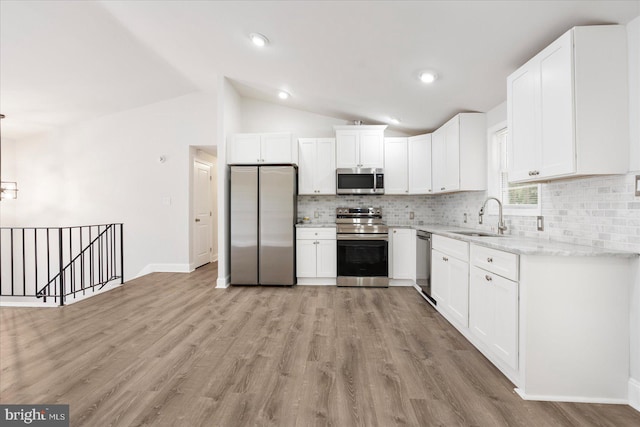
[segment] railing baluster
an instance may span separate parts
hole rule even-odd
[[[59,305],[64,306],[64,275],[63,252],[63,230],[61,227],[59,230],[59,266],[60,274],[59,272],[60,287],[59,285],[60,293],[59,291],[60,300]]]
[[[123,241],[123,225],[121,222],[120,227],[120,272],[121,284],[124,284],[124,262]]]
[[[35,269],[34,273],[35,275],[35,283],[34,292],[37,291],[38,283],[38,259],[37,255],[38,251],[37,236],[37,229],[34,229],[34,255]]]

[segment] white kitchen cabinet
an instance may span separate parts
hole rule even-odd
[[[431,135],[427,134],[408,138],[398,137],[384,139],[384,152],[385,194],[431,194]]]
[[[371,126],[334,126],[336,134],[336,168],[384,168],[384,133],[385,125]]]
[[[326,227],[322,228],[297,228],[296,233],[297,237],[296,242],[296,275],[298,279],[298,284],[331,285],[335,285],[337,273],[337,252],[336,229],[332,227]]]
[[[486,128],[485,115],[481,113],[459,113],[432,134],[432,181],[433,193],[444,193],[456,191],[473,191],[486,189]]]
[[[425,134],[408,138],[408,180],[409,194],[428,194],[432,193],[432,134]]]
[[[590,254],[576,248],[576,256],[559,256],[555,254],[516,254],[473,243],[465,250],[465,242],[433,234],[432,295],[436,300],[438,311],[515,385],[517,394],[528,400],[556,400],[572,402],[625,403],[628,395],[629,343],[629,299],[630,274],[637,260],[634,254],[597,254],[597,249]],[[463,324],[458,314],[464,311],[465,281],[468,285],[468,325]],[[460,274],[452,273],[452,260],[461,263]]]
[[[625,173],[628,168],[628,106],[626,34],[625,27],[616,24],[584,27],[574,27],[509,76],[507,80],[507,105],[510,146],[509,155],[509,179],[513,182],[524,182],[587,175]]]
[[[228,139],[228,151],[227,164],[297,164],[297,147],[293,142],[291,133],[251,133],[249,134],[234,134]]]
[[[469,297],[469,275],[468,252],[468,243],[440,236],[434,235],[432,239],[433,244],[432,257],[432,295],[437,303],[437,309],[450,321],[463,328],[468,327],[469,311],[468,301]]]
[[[503,277],[474,265],[471,267],[469,299],[469,327],[472,334],[476,335],[489,351],[502,360],[512,369],[517,369],[518,361],[518,283]]]
[[[409,281],[411,284],[415,283],[416,277],[416,230],[409,228],[392,228],[389,230],[390,242],[390,255],[389,278]]]
[[[298,175],[299,179],[298,194],[303,195],[336,195],[335,152],[335,138],[301,138],[298,140],[299,150],[299,166]]]
[[[389,195],[396,194],[408,194],[409,191],[408,186],[408,142],[406,137],[399,137],[395,138],[384,138],[384,164],[385,194]]]

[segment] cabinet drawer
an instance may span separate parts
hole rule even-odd
[[[326,239],[336,239],[336,227],[329,227],[325,228],[296,228],[297,235],[297,239],[309,240]]]
[[[469,244],[466,242],[437,235],[433,235],[432,241],[432,245],[433,249],[436,249],[451,256],[459,259],[463,261],[469,261]]]
[[[493,273],[511,280],[518,281],[518,255],[511,253],[485,247],[473,244],[471,244],[470,251],[471,263],[476,266]]]

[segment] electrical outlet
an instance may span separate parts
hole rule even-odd
[[[414,219],[415,215],[414,217],[414,212],[409,212],[409,219]]]
[[[467,213],[464,213],[463,216],[463,222],[466,223],[468,222],[468,217]]]
[[[319,213],[318,211],[314,211],[314,218],[319,218]]]
[[[542,216],[537,216],[537,230],[540,231],[544,231],[544,217]]]

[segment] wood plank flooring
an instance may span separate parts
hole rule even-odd
[[[411,288],[374,289],[323,287],[234,287],[224,290],[215,289],[215,264],[189,274],[155,273],[130,282],[120,288],[73,305],[55,309],[0,308],[0,403],[69,403],[71,425],[82,426],[430,426],[639,426],[640,414],[628,406],[534,402],[522,401],[513,391],[513,385]]]

